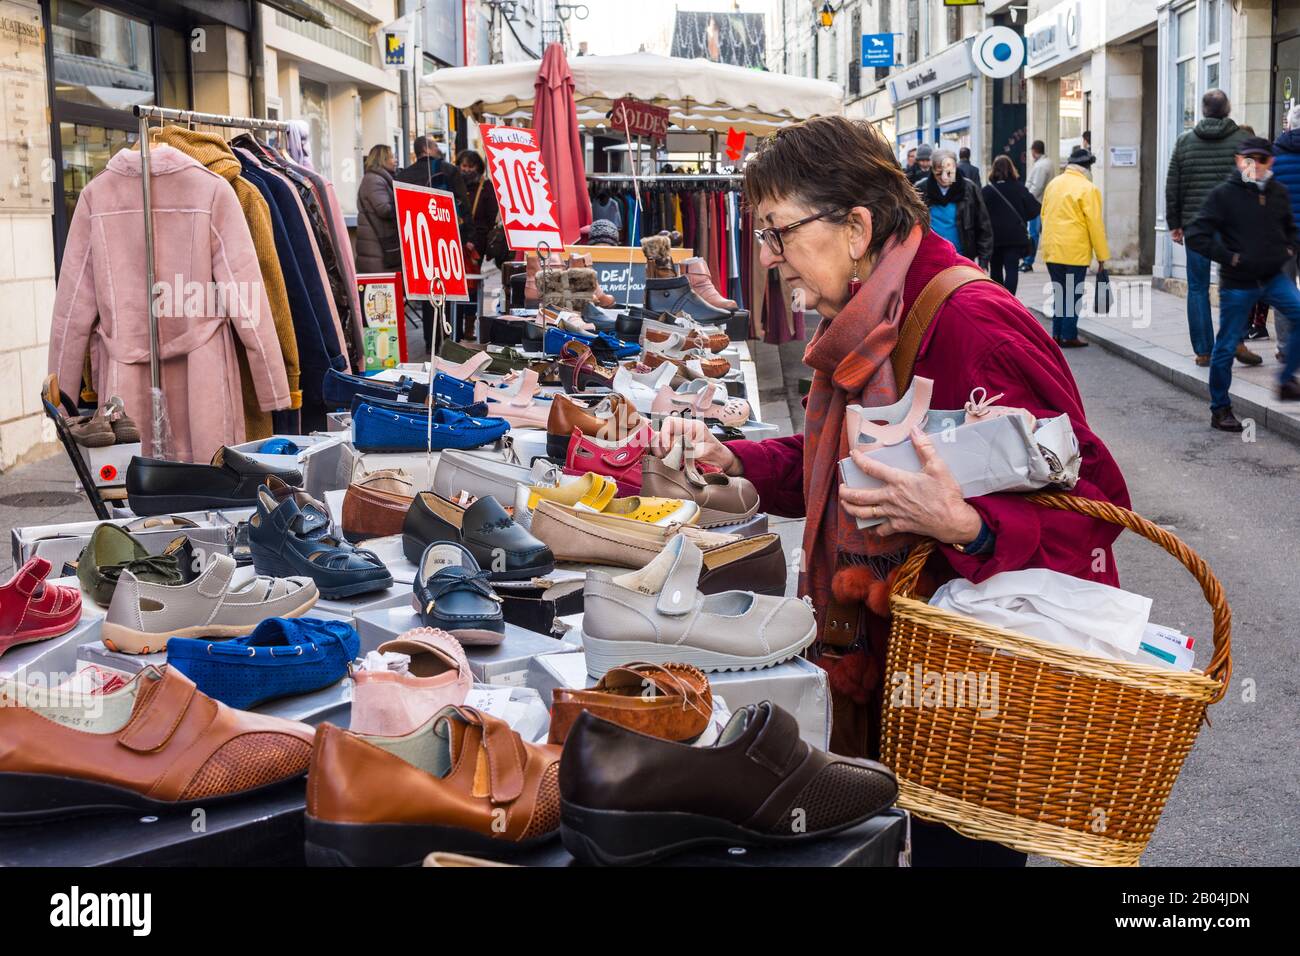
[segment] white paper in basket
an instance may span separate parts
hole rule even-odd
[[[998,573],[978,585],[964,579],[951,580],[938,588],[929,603],[933,606],[959,613],[991,625],[1107,657],[1123,659],[1117,651],[1125,655],[1137,655],[1152,603],[1150,598],[1043,568]]]

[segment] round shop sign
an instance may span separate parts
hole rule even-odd
[[[1009,76],[1021,67],[1025,61],[1025,45],[1023,37],[1011,28],[1004,26],[993,26],[981,32],[975,39],[972,46],[972,59],[977,69],[983,74],[992,78],[1004,78]]]

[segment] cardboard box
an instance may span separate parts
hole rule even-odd
[[[529,660],[539,654],[578,650],[578,645],[524,629],[508,622],[505,626],[505,638],[501,644],[493,647],[469,646],[465,648],[474,677],[477,681],[502,685],[525,686]],[[361,639],[362,655],[414,628],[422,626],[419,614],[408,606],[364,611],[356,615],[356,626]]]
[[[280,469],[300,470],[307,451],[316,445],[335,441],[330,435],[286,435],[276,434],[268,438],[258,439],[231,446],[235,450],[247,455],[252,460]],[[266,442],[276,438],[284,439],[291,442],[298,447],[299,451],[288,455],[259,453],[258,449]]]
[[[395,582],[385,589],[354,596],[336,599],[320,598],[307,616],[316,616],[320,614],[333,615],[350,621],[354,619],[357,613],[368,610],[402,606],[409,607],[413,596],[411,584]]]
[[[11,529],[11,546],[14,566],[19,567],[35,554],[50,561],[56,574],[61,573],[65,564],[76,561],[97,526],[103,522],[96,520],[61,524],[29,526]],[[161,553],[177,536],[186,535],[198,550],[227,554],[233,549],[234,525],[240,515],[247,517],[251,509],[225,512],[193,512],[182,514],[200,526],[194,529],[176,528],[144,529],[130,532],[152,554]],[[124,527],[140,519],[130,517],[115,519],[109,522]]]
[[[119,488],[125,486],[126,473],[132,457],[143,455],[141,442],[117,444],[98,448],[78,446],[95,486],[101,488]]]
[[[562,638],[568,629],[564,624],[557,630],[556,619],[563,616],[581,615],[584,607],[583,586],[585,576],[573,580],[563,572],[554,573],[525,582],[502,582],[494,585],[495,592],[504,599],[503,612],[506,621],[531,631]]]

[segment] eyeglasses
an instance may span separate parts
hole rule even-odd
[[[783,235],[803,225],[826,217],[832,214],[833,210],[826,210],[780,227],[771,227],[754,230],[756,240],[765,245],[774,255],[781,256],[784,251]]]

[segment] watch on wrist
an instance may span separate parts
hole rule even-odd
[[[975,539],[965,544],[954,543],[950,546],[959,553],[976,556],[992,552],[995,541],[995,536],[985,521],[981,521],[981,525],[979,533]]]

